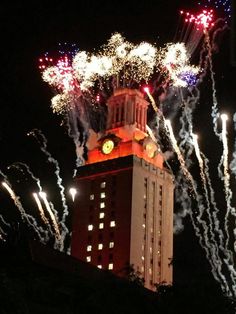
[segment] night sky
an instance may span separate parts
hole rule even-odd
[[[68,1],[60,3],[51,1],[45,5],[40,2],[24,5],[20,2],[16,4],[0,4],[1,17],[0,21],[2,38],[1,43],[1,63],[2,77],[0,127],[0,145],[1,149],[0,168],[3,172],[7,172],[6,167],[13,162],[18,161],[25,162],[33,167],[38,177],[42,178],[49,190],[54,188],[50,181],[52,177],[52,170],[41,153],[35,139],[27,136],[28,132],[35,128],[41,129],[48,140],[48,149],[59,162],[65,182],[71,183],[75,160],[74,144],[67,134],[67,129],[61,126],[61,118],[53,114],[50,107],[50,101],[53,94],[51,88],[42,80],[38,67],[38,58],[48,51],[53,52],[58,50],[58,43],[69,43],[76,44],[79,49],[91,51],[105,43],[114,32],[121,32],[127,40],[137,43],[144,41],[152,43],[159,43],[162,47],[166,42],[177,41],[182,26],[178,14],[180,8],[198,10],[197,1],[170,1],[160,0],[143,2],[139,1],[88,1],[78,1],[76,5]],[[204,280],[213,280],[209,266],[194,234],[190,223],[186,218],[184,231],[175,237],[174,273],[177,280],[201,277]],[[230,64],[230,32],[226,31],[218,38],[219,46],[213,57],[213,63],[216,81],[217,98],[221,108],[232,115],[235,110],[236,95],[235,80],[236,68]],[[215,139],[213,134],[210,115],[211,101],[211,94],[203,86],[200,101],[194,117],[194,130],[199,132],[202,139],[201,147],[212,162],[213,166],[217,165],[219,158],[219,152],[222,148]],[[4,203],[0,210],[6,211],[8,205]],[[9,176],[14,182],[15,178],[13,171]],[[206,86],[209,86],[209,78],[206,78]],[[231,138],[231,152],[233,148],[233,138]],[[232,118],[229,127],[233,130]],[[213,170],[213,179],[217,171]],[[0,203],[4,195],[0,194]]]

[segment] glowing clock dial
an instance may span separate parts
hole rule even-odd
[[[146,146],[146,151],[149,158],[154,158],[155,154],[157,150],[157,146],[153,143],[148,143]]]
[[[111,139],[107,139],[103,142],[102,147],[102,151],[104,154],[108,154],[111,153],[114,147],[114,143]]]

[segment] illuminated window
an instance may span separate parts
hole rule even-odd
[[[115,225],[115,221],[111,221],[110,223],[110,227],[115,227],[116,223]]]
[[[100,208],[105,208],[105,203],[103,202],[100,203]]]
[[[149,268],[149,275],[152,275],[152,270],[153,269]]]
[[[113,263],[109,263],[108,265],[108,269],[111,270],[113,269]]]
[[[104,227],[104,223],[100,223],[99,225],[99,229],[103,229]]]
[[[88,245],[87,248],[87,250],[88,252],[92,250],[92,245]]]
[[[91,256],[87,256],[86,259],[87,262],[91,262]]]
[[[144,256],[140,257],[143,259],[141,260],[144,260]]]
[[[100,186],[101,188],[105,188],[106,186],[106,182],[105,181],[101,183]]]
[[[109,248],[113,248],[114,246],[114,242],[110,242],[109,244]]]
[[[93,230],[93,225],[91,224],[89,225],[88,226],[88,230],[91,231]]]
[[[145,228],[145,224],[142,224],[142,227]]]
[[[100,195],[101,198],[105,198],[106,196],[105,192],[102,192]]]
[[[98,250],[102,250],[103,248],[103,244],[99,243],[101,244],[98,244]]]
[[[100,220],[101,219],[104,218],[105,215],[104,212],[101,212],[99,215]]]
[[[90,200],[94,200],[94,194],[90,194]]]
[[[96,266],[100,269],[102,269],[102,265],[100,265]]]

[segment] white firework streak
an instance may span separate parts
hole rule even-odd
[[[230,169],[234,175],[236,179],[236,141],[235,139],[234,146],[233,156],[232,160],[230,164]],[[236,114],[235,112],[233,116],[234,126],[234,131],[236,131]]]
[[[2,182],[2,186],[7,190],[19,211],[20,211],[22,219],[26,221],[34,230],[37,234],[41,242],[44,243],[48,240],[47,232],[46,232],[39,226],[38,226],[36,221],[35,218],[30,215],[26,214],[26,213],[21,203],[19,196],[17,196],[11,187],[10,182],[8,181],[6,176],[4,176],[4,182]],[[2,174],[1,170],[0,173]],[[43,233],[44,237],[42,235]]]
[[[66,203],[66,199],[64,191],[65,190],[62,184],[62,180],[60,176],[60,169],[58,161],[54,158],[52,156],[48,151],[47,148],[47,141],[45,137],[40,130],[35,129],[29,133],[31,134],[36,137],[36,138],[39,142],[41,144],[40,148],[43,153],[47,156],[49,162],[53,164],[55,167],[56,168],[55,173],[57,179],[57,183],[60,190],[60,192],[63,208],[62,222],[64,223],[67,215],[68,215],[68,207]],[[39,140],[37,135],[39,135],[41,137],[42,141],[42,144]]]
[[[55,232],[56,239],[60,242],[61,241],[61,237],[59,227],[55,217],[52,211],[48,201],[47,200],[46,193],[44,192],[40,192],[39,194],[42,199],[47,210],[51,219]]]
[[[218,218],[217,215],[219,213],[219,209],[217,207],[215,199],[215,193],[213,189],[209,173],[208,160],[201,152],[202,157],[203,156],[205,168],[205,174],[210,192],[210,199],[214,210],[213,213],[212,213],[215,225],[215,229],[219,236],[219,248],[224,254],[225,258],[219,261],[219,267],[221,267],[223,261],[230,273],[230,276],[232,280],[232,282],[235,282],[235,279],[234,272],[232,272],[232,265],[234,264],[233,260],[233,256],[232,252],[225,247],[224,242],[224,236],[223,232],[220,228],[220,223]],[[229,291],[228,281],[224,280],[223,281],[223,282],[226,287],[227,284],[228,288],[227,291]],[[236,294],[236,287],[233,288],[234,294],[235,296]]]
[[[170,137],[171,142],[174,149],[176,153],[181,166],[182,171],[189,182],[190,182],[197,201],[198,205],[199,212],[196,218],[197,222],[196,224],[192,210],[189,211],[190,215],[196,235],[199,237],[200,244],[204,249],[206,253],[206,256],[211,266],[212,273],[215,279],[220,282],[219,275],[222,279],[224,277],[221,272],[221,270],[219,274],[219,270],[218,264],[216,264],[214,260],[215,250],[212,246],[209,241],[208,234],[208,227],[206,222],[202,219],[202,215],[204,210],[204,206],[203,206],[201,197],[197,191],[197,187],[192,176],[189,172],[186,166],[185,161],[179,148],[176,140],[169,120],[165,120],[165,125]],[[202,236],[199,228],[197,225],[197,223],[201,224],[203,228],[204,232],[203,237]]]
[[[210,235],[212,243],[210,247],[212,255],[211,256],[212,262],[214,265],[215,270],[221,278],[221,284],[226,282],[226,279],[222,272],[222,263],[221,259],[219,255],[218,244],[215,237],[213,230],[213,225],[220,237],[220,241],[219,246],[226,256],[228,255],[223,245],[223,233],[219,229],[219,222],[216,215],[218,211],[216,204],[214,200],[214,192],[211,196],[211,202],[214,208],[214,212],[211,214],[211,209],[207,185],[210,186],[210,190],[212,194],[212,186],[208,180],[209,176],[208,169],[204,168],[204,163],[202,158],[197,139],[197,135],[192,134],[193,142],[197,159],[199,163],[201,180],[202,180],[203,186],[206,202],[206,209],[210,224],[209,225]],[[214,225],[213,224],[214,220]]]
[[[41,217],[44,223],[49,226],[50,225],[48,220],[44,213],[44,211],[42,205],[38,196],[37,193],[33,193],[33,196],[35,200],[39,210],[40,214]],[[40,192],[42,192],[41,190]]]
[[[5,241],[5,239],[4,239],[7,234],[2,228],[0,225],[0,240]],[[6,222],[2,216],[3,215],[0,215],[0,219],[4,225],[10,228],[11,227],[9,223]]]
[[[235,218],[236,216],[235,209],[231,205],[232,196],[232,192],[230,188],[230,178],[228,160],[228,151],[227,130],[227,124],[226,122],[228,118],[226,114],[222,114],[221,116],[222,122],[222,130],[221,137],[223,145],[223,152],[220,163],[219,162],[218,170],[221,180],[223,180],[224,184],[225,195],[227,207],[225,218],[225,228],[227,235],[226,244],[226,248],[228,248],[229,241],[229,237],[228,222],[230,212]],[[222,177],[222,172],[220,171],[220,167],[223,163],[223,175]]]

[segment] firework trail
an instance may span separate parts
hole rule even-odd
[[[44,211],[42,205],[38,196],[37,193],[33,193],[33,196],[35,200],[39,210],[40,214],[41,217],[43,221],[46,225],[50,226],[49,222],[44,213]],[[40,192],[42,192],[41,190]]]
[[[0,227],[0,240],[5,241],[5,237],[7,236],[7,233],[3,230],[1,226]],[[1,214],[0,216],[0,220],[3,224],[3,225],[8,227],[9,229],[11,226],[11,225],[5,221],[5,220],[2,216]]]
[[[233,156],[232,160],[230,164],[230,169],[236,178],[236,141],[235,139],[234,147]],[[234,129],[236,132],[236,114],[235,112],[233,116],[234,125]]]
[[[201,174],[205,185],[205,193],[207,197],[207,213],[210,225],[209,228],[207,222],[203,218],[205,207],[203,204],[203,200],[197,191],[197,187],[192,176],[188,170],[188,164],[185,160],[178,146],[169,120],[165,120],[165,124],[170,137],[171,142],[176,153],[182,169],[184,175],[191,184],[198,206],[198,212],[191,210],[191,202],[189,196],[188,190],[189,188],[187,183],[186,189],[186,193],[183,193],[183,181],[181,187],[181,193],[179,193],[180,198],[178,199],[184,207],[181,212],[174,217],[177,219],[177,227],[181,228],[180,218],[187,216],[185,214],[190,214],[191,219],[195,232],[199,239],[200,244],[206,252],[206,256],[211,266],[212,273],[214,277],[221,285],[222,290],[230,294],[230,288],[227,283],[222,271],[222,262],[219,253],[218,244],[216,240],[215,236],[213,232],[213,220],[218,227],[218,220],[214,214],[212,220],[210,209],[210,205],[206,183],[207,182],[204,174],[203,167],[203,161],[201,157],[199,147],[197,150],[197,154],[202,170]],[[225,258],[225,262],[227,262],[227,266],[230,271],[230,274],[232,281],[235,279],[230,267],[231,258],[227,250],[224,249],[222,244],[222,232],[219,232],[221,238],[220,247],[224,253]],[[203,229],[203,237],[200,229],[200,225]],[[210,231],[210,239],[208,234]]]
[[[219,177],[223,180],[224,184],[225,195],[227,208],[225,216],[225,229],[227,237],[226,242],[226,248],[228,248],[230,236],[229,234],[228,225],[229,214],[231,213],[235,218],[236,216],[235,207],[234,209],[231,205],[232,197],[232,192],[230,188],[230,178],[228,160],[228,150],[227,129],[227,125],[226,120],[227,122],[228,117],[225,113],[221,115],[222,125],[222,129],[221,138],[223,145],[223,153],[218,168]],[[220,169],[223,164],[223,172],[222,174],[221,169]]]
[[[219,267],[222,267],[222,264],[225,264],[230,274],[230,275],[232,282],[235,282],[235,275],[233,270],[232,272],[232,265],[234,264],[232,251],[229,250],[225,245],[224,235],[222,230],[220,227],[220,222],[218,218],[219,210],[216,203],[215,198],[215,193],[213,188],[212,185],[209,173],[208,160],[201,152],[204,162],[205,174],[208,185],[210,192],[210,201],[213,208],[212,214],[214,222],[214,229],[216,232],[219,238],[219,248],[223,253],[224,258],[218,261]],[[233,290],[233,295],[236,295],[236,287],[234,287]],[[223,284],[224,285],[228,284],[226,280],[222,280]],[[231,289],[227,288],[229,289],[221,289],[224,291],[228,291]],[[224,228],[224,231],[228,230]]]
[[[169,120],[166,120],[162,114],[165,125],[168,134],[175,152],[176,152],[179,161],[185,178],[190,182],[195,195],[195,199],[197,200],[199,211],[196,218],[197,222],[196,224],[195,219],[193,213],[191,209],[191,201],[189,195],[189,184],[186,185],[186,193],[183,192],[183,186],[185,183],[185,179],[181,186],[181,192],[178,199],[183,207],[181,213],[175,215],[175,228],[178,230],[182,228],[182,218],[189,214],[191,218],[196,234],[199,238],[200,244],[204,248],[206,252],[206,256],[211,265],[212,273],[215,279],[220,283],[220,279],[225,283],[225,278],[221,270],[221,266],[219,254],[217,245],[212,228],[212,221],[210,211],[210,205],[208,196],[207,196],[208,202],[208,206],[207,211],[210,222],[210,233],[213,244],[210,243],[208,236],[208,227],[206,222],[201,218],[204,212],[204,208],[201,197],[197,191],[196,184],[192,176],[188,170],[186,162],[189,161],[189,157],[185,162],[185,160],[179,148],[176,140]],[[200,152],[199,148],[195,144],[195,148],[197,148],[197,155],[199,159],[201,167],[202,172],[201,172],[205,185],[205,189],[206,195],[208,195],[206,184],[206,180],[204,175],[203,166],[203,162],[200,156]],[[156,105],[155,101],[151,95],[148,88],[144,89],[148,96],[155,111],[159,110]],[[185,111],[189,110],[189,114],[187,121],[189,125],[193,125],[191,123],[192,114],[191,107],[188,107]],[[201,224],[203,228],[204,232],[202,238],[201,232],[197,224]],[[196,97],[190,98],[194,105],[196,101]],[[184,134],[190,134],[192,133],[186,132]],[[224,289],[228,291],[228,286]],[[192,132],[192,126],[189,131]],[[181,174],[179,179],[182,178],[182,174]],[[191,151],[190,149],[189,155],[191,155]]]
[[[193,134],[192,136],[193,140],[193,143],[197,159],[199,163],[200,170],[200,174],[203,185],[204,193],[206,201],[206,210],[209,221],[209,229],[211,241],[211,246],[212,260],[214,261],[215,267],[224,283],[225,277],[221,271],[222,267],[222,263],[219,254],[218,244],[213,229],[216,231],[219,236],[220,240],[219,245],[220,249],[225,253],[225,249],[223,245],[223,233],[219,229],[219,221],[217,217],[217,214],[219,211],[216,206],[214,195],[209,176],[208,168],[205,167],[205,164],[202,158],[197,139],[197,135]],[[211,192],[211,200],[209,199],[208,184]],[[211,204],[213,205],[214,210],[211,214]]]
[[[173,132],[172,126],[171,125],[170,120],[165,120],[165,126],[167,131],[169,135],[170,140],[175,152],[176,152],[177,156],[181,166],[183,173],[186,177],[189,182],[191,182],[193,189],[195,190],[194,188],[195,184],[194,185],[192,177],[187,168],[185,164],[185,160],[179,148]],[[196,195],[198,193],[195,191],[194,191]]]
[[[201,173],[204,184],[206,196],[208,201],[207,204],[207,212],[210,223],[209,229],[207,224],[202,217],[204,212],[204,208],[201,197],[197,191],[197,187],[192,176],[188,170],[186,162],[179,148],[176,140],[169,120],[166,120],[162,114],[163,119],[173,147],[177,155],[184,175],[191,184],[193,190],[198,204],[199,212],[195,219],[191,208],[191,203],[188,192],[189,188],[187,183],[186,189],[186,193],[183,193],[183,189],[181,184],[181,203],[183,207],[184,207],[179,215],[175,215],[175,225],[177,226],[177,230],[181,228],[181,219],[187,215],[185,214],[190,214],[191,219],[195,230],[196,235],[199,237],[200,244],[205,250],[207,258],[211,266],[212,273],[215,279],[219,282],[225,282],[225,278],[221,270],[221,264],[219,255],[218,248],[212,228],[212,220],[210,210],[210,206],[206,184],[206,180],[204,174],[203,167],[203,163],[198,145],[196,145],[196,139],[194,136],[195,142],[195,147],[197,155],[201,168]],[[155,111],[159,110],[156,105],[155,101],[151,95],[148,88],[143,89],[147,94]],[[200,229],[198,226],[199,223],[203,228],[203,237],[202,237]],[[209,240],[208,233],[210,229],[210,233],[211,239],[213,243]],[[228,286],[227,288],[224,283],[224,290],[228,290]],[[192,122],[188,120],[189,124]],[[196,218],[197,224],[195,221]]]
[[[67,119],[68,134],[73,140],[75,145],[76,151],[76,167],[80,167],[80,166],[84,165],[85,161],[83,156],[84,154],[85,135],[85,124],[82,126],[79,125],[81,120],[81,113],[77,110],[75,108],[68,112]],[[77,168],[74,172],[74,177],[76,173]],[[81,128],[83,128],[84,129],[81,134]]]
[[[0,174],[3,175],[4,179],[4,182],[2,182],[2,186],[6,189],[9,194],[14,202],[14,203],[20,212],[21,214],[22,220],[27,222],[33,229],[37,234],[41,242],[45,244],[48,239],[47,232],[45,232],[42,228],[38,226],[36,220],[31,216],[26,214],[26,213],[21,203],[20,199],[15,193],[11,187],[11,186],[5,175],[0,171]]]
[[[37,184],[39,188],[39,193],[41,193],[43,192],[41,184],[39,178],[35,177],[33,173],[30,169],[29,166],[24,163],[20,162],[17,162],[8,167],[9,168],[14,167],[17,169],[25,168],[27,172],[31,177]],[[37,205],[39,210],[40,216],[42,220],[47,226],[50,233],[51,234],[53,234],[49,221],[45,215],[44,210],[42,206],[41,202],[37,194],[38,193],[33,193],[33,196]],[[53,220],[54,228],[56,231],[56,240],[60,239],[58,236],[58,228],[55,229],[55,221],[57,221],[58,217],[57,218],[57,213],[54,208],[52,203],[48,203],[47,201],[47,206],[45,205],[47,210],[48,210],[48,206],[50,206],[50,217],[53,216],[54,216]],[[63,228],[63,230],[68,230],[62,222]],[[63,247],[61,244],[60,247],[61,251],[63,248]],[[43,198],[44,202],[46,201]]]
[[[143,89],[148,96],[149,99],[155,112],[159,115],[158,116],[162,115],[162,113],[158,108],[153,97],[150,92],[149,87],[144,87]]]
[[[212,57],[212,46],[210,38],[210,32],[215,24],[213,10],[203,10],[202,12],[196,15],[192,14],[188,12],[181,11],[181,13],[186,15],[185,23],[193,24],[193,30],[191,38],[188,39],[186,46],[191,55],[196,47],[196,43],[200,42],[201,38],[204,38],[203,46],[200,53],[200,67],[202,71],[200,79],[201,81],[207,72],[209,68],[212,87],[212,92],[213,90],[212,97],[213,102],[212,111],[213,125],[215,134],[220,138],[220,134],[217,130],[217,121],[219,117],[218,108],[218,103],[216,95],[216,85],[214,75]],[[216,43],[215,39],[217,34],[225,30],[225,24],[222,28],[218,28],[213,32],[212,39],[214,46]],[[191,43],[195,43],[195,47],[188,47],[193,44]],[[216,23],[220,22],[218,20]]]
[[[207,53],[205,61],[205,68],[204,66],[205,71],[204,72],[206,71],[207,65],[209,65],[209,69],[211,81],[212,93],[212,100],[213,102],[211,115],[213,120],[213,127],[215,134],[219,137],[217,138],[221,139],[221,136],[217,129],[217,122],[220,116],[218,110],[218,104],[216,86],[215,78],[215,74],[213,69],[213,65],[212,56],[213,47],[216,46],[216,38],[218,34],[226,30],[228,25],[224,24],[223,27],[219,27],[213,32],[212,37],[212,42],[211,42],[209,30],[208,29],[204,29],[204,35],[205,35],[204,39],[205,47]],[[220,22],[221,22],[221,18],[216,21],[216,24]]]
[[[223,114],[221,115],[222,123],[222,134],[221,132],[222,137],[223,149],[223,155],[222,155],[224,174],[223,179],[224,177],[224,183],[225,189],[226,199],[228,199],[229,193],[230,179],[228,161],[228,148],[227,131],[227,127],[226,122],[228,118],[229,117],[225,114]]]
[[[40,192],[42,191],[42,187],[40,181],[40,179],[36,177],[35,176],[28,165],[22,162],[16,162],[14,163],[8,167],[8,169],[13,168],[17,168],[15,169],[21,170],[22,168],[26,168],[25,169],[30,176],[36,183],[38,187]]]
[[[29,134],[34,136],[37,140],[39,142],[41,151],[47,156],[49,162],[53,164],[55,167],[56,168],[55,173],[57,180],[57,184],[60,190],[60,192],[63,208],[62,222],[64,225],[66,217],[68,214],[68,207],[66,203],[66,199],[64,191],[65,190],[62,184],[62,180],[60,176],[60,169],[58,161],[51,156],[47,149],[47,141],[45,137],[40,130],[34,129]]]
[[[217,121],[219,117],[218,106],[218,101],[216,95],[216,85],[214,75],[212,57],[212,49],[210,41],[209,33],[207,31],[205,34],[205,40],[207,51],[208,52],[207,59],[209,64],[209,68],[212,86],[212,92],[213,90],[212,97],[213,103],[211,117],[212,115],[213,121],[213,126],[215,134],[220,138],[220,134],[217,130]]]
[[[5,226],[10,227],[11,225],[5,221],[5,220],[2,215],[0,215],[0,219]]]
[[[61,241],[61,237],[59,227],[55,217],[51,209],[49,202],[47,201],[47,197],[45,192],[40,192],[39,194],[42,199],[47,210],[49,214],[52,221],[52,222],[55,232],[56,239],[58,240],[59,243]]]

